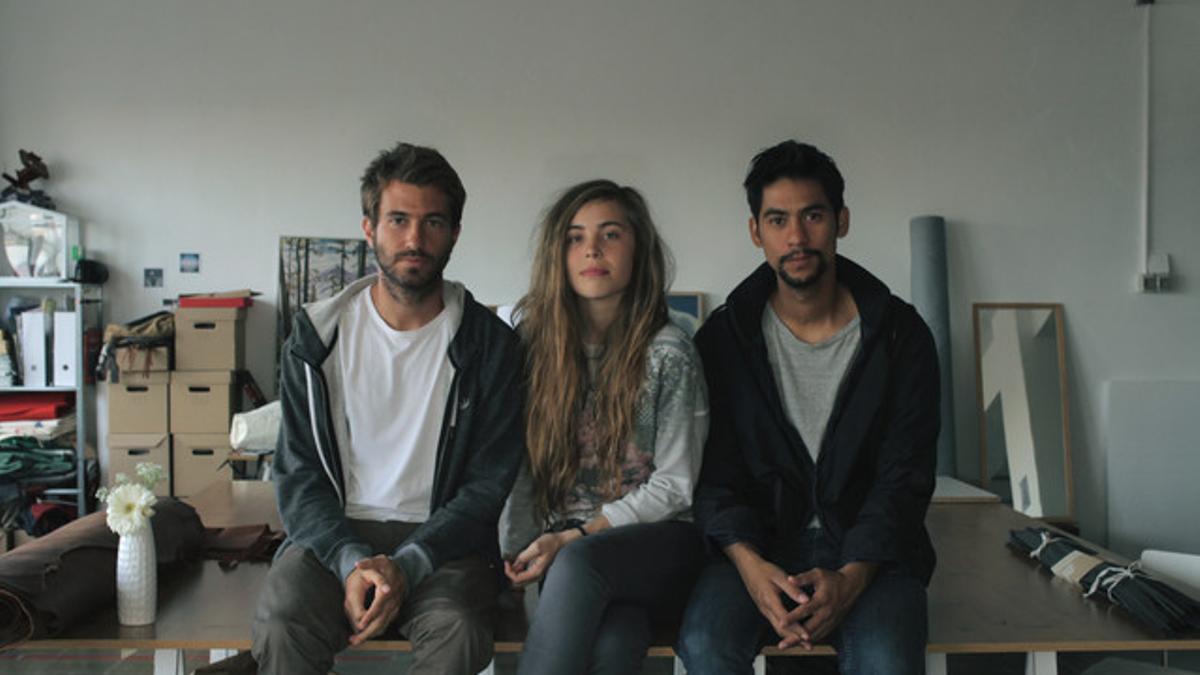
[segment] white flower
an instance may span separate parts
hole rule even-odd
[[[154,511],[152,507],[156,502],[156,496],[144,485],[136,483],[125,483],[113,487],[107,494],[107,525],[117,534],[123,536],[130,535],[146,527]]]
[[[147,462],[141,462],[136,465],[135,470],[140,481],[148,488],[153,490],[154,486],[164,478],[164,471],[162,466],[155,463]],[[120,479],[120,474],[118,474],[118,482],[125,482]]]
[[[130,482],[128,476],[122,473],[115,474],[112,488],[101,487],[96,494],[97,499],[107,504],[107,525],[116,533],[121,536],[132,534],[147,526],[149,519],[154,513],[153,506],[157,501],[153,491],[154,486],[164,478],[164,471],[159,464],[142,462],[135,467],[140,482]]]

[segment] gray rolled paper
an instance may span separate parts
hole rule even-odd
[[[938,352],[941,386],[941,426],[937,446],[937,475],[956,476],[955,433],[951,363],[945,220],[940,215],[915,216],[910,221],[911,264],[911,288],[912,302],[931,330]]]

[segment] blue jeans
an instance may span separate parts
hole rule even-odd
[[[924,672],[927,635],[927,605],[925,588],[919,580],[891,569],[881,570],[828,639],[837,652],[839,672],[843,675],[899,675]],[[764,645],[776,643],[779,639],[750,597],[735,567],[723,555],[705,566],[694,589],[683,619],[677,649],[689,675],[752,673],[752,661]],[[788,573],[800,573],[815,566],[833,570],[840,566],[836,549],[820,531],[812,530],[802,535],[794,549],[771,557]]]
[[[582,673],[624,675],[639,672],[656,625],[676,624],[704,559],[702,536],[692,523],[674,521],[616,527],[571,542],[559,552],[548,571],[517,669],[520,674],[570,675]]]

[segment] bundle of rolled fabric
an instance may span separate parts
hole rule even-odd
[[[1147,574],[1135,563],[1127,566],[1103,559],[1094,551],[1068,537],[1042,527],[1010,531],[1009,545],[1038,562],[1056,576],[1075,584],[1083,593],[1084,597],[1104,597],[1159,634],[1171,636],[1200,630],[1200,603],[1162,581]]]
[[[116,596],[116,552],[119,537],[109,529],[102,511],[74,521],[43,537],[36,539],[0,556],[0,649],[30,639],[54,636],[94,612],[114,604]],[[151,521],[159,566],[201,556],[205,532],[198,515],[191,506],[173,499],[160,498]]]

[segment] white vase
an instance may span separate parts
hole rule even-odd
[[[120,624],[134,626],[154,623],[156,615],[157,593],[156,552],[152,528],[148,524],[136,532],[119,538],[116,575],[118,619]]]

